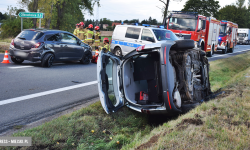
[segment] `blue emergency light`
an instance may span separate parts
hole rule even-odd
[[[158,27],[162,28],[160,29],[164,29],[164,26],[162,25]]]
[[[149,27],[151,25],[147,24],[142,24],[142,26]]]

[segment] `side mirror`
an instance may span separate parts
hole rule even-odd
[[[156,41],[152,38],[148,37],[147,36],[146,41],[154,42]]]

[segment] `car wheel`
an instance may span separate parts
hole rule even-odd
[[[92,53],[89,51],[85,51],[87,52],[84,52],[82,59],[81,58],[80,63],[85,64],[89,64],[91,61],[92,57]]]
[[[228,46],[225,46],[225,49],[222,50],[222,53],[225,54],[226,54],[228,50]]]
[[[116,47],[118,48],[115,48],[114,54],[117,56],[122,56],[122,52],[120,47]]]
[[[25,60],[17,58],[12,58],[11,56],[11,59],[14,63],[19,64],[20,64]]]
[[[233,47],[229,49],[229,53],[233,53],[234,51],[234,44]]]
[[[52,66],[54,59],[54,55],[50,53],[49,53],[45,54],[45,56],[43,58],[41,63],[42,67],[48,67],[48,68]]]

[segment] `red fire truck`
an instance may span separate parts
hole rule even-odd
[[[221,23],[221,25],[219,37],[219,44],[218,49],[222,50],[222,53],[225,54],[228,52],[233,53],[234,49],[234,47],[235,47],[237,43],[237,39],[238,25],[235,23],[228,21],[222,20]]]
[[[187,39],[191,39],[195,41],[196,41],[196,45],[207,52],[207,55],[211,57],[213,54],[213,52],[217,50],[218,40],[219,35],[220,21],[219,21],[214,18],[203,16],[198,14],[194,12],[173,11],[164,21],[164,27],[173,32],[180,38]],[[205,42],[205,39],[210,40]]]
[[[168,30],[170,30],[176,34],[176,35],[185,39],[191,39],[197,42],[197,45],[198,47],[203,45],[204,48],[205,31],[206,25],[206,19],[207,17],[200,15],[194,12],[187,12],[177,11],[173,11],[168,18],[165,18],[164,25]]]

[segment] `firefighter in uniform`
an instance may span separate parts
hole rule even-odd
[[[73,33],[76,37],[77,36],[78,28],[79,28],[79,24],[76,24],[76,28]]]
[[[109,50],[110,51],[109,39],[107,37],[103,39],[104,46],[101,48],[106,54]]]
[[[88,29],[85,33],[85,43],[89,45],[90,46],[92,46],[94,38],[94,36],[93,25],[91,24],[89,24]]]
[[[101,45],[100,44],[101,39],[100,32],[99,28],[100,30],[99,26],[96,26],[95,29],[95,34],[94,39],[95,41],[94,42],[95,50],[99,50],[99,48],[97,48]]]
[[[84,42],[85,36],[86,30],[85,32],[84,26],[85,26],[83,22],[80,22],[79,25],[79,29],[77,31],[77,37]]]
[[[100,29],[98,25],[97,27],[96,25],[95,30],[94,40],[95,52],[96,50],[95,55],[92,56],[92,63],[97,63],[97,61],[99,54],[99,50],[101,38],[99,29]]]

